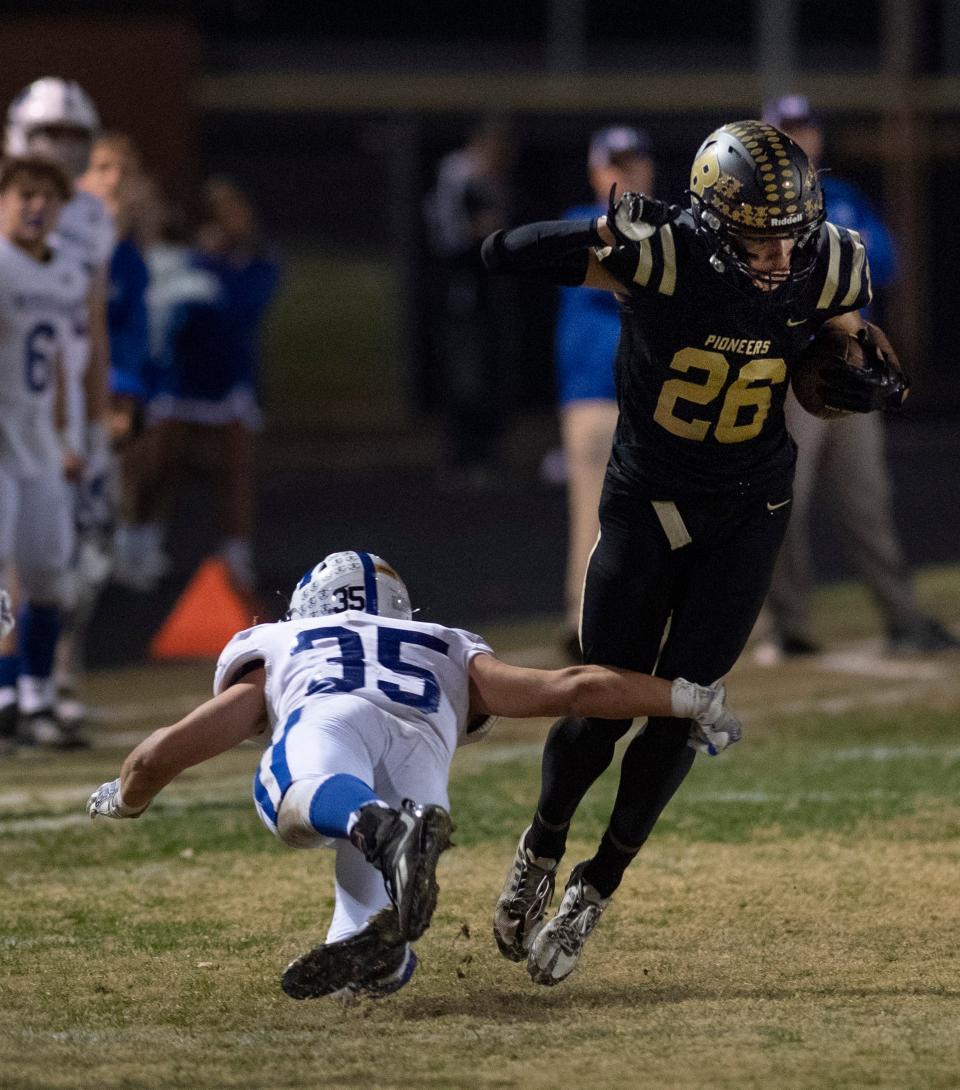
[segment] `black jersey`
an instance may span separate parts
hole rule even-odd
[[[784,423],[783,406],[791,368],[809,339],[826,319],[867,306],[871,298],[870,275],[864,247],[857,233],[826,222],[821,230],[816,265],[793,304],[778,309],[735,290],[710,266],[687,213],[637,245],[596,250],[600,262],[625,288],[620,298],[621,332],[615,367],[620,416],[614,444],[614,465],[652,497],[666,498],[695,493],[749,490],[791,469],[795,453]]]

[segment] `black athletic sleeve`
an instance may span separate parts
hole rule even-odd
[[[489,272],[506,274],[568,286],[577,286],[583,283],[588,267],[588,252],[591,247],[603,245],[596,228],[597,219],[536,222],[509,230],[499,230],[485,239],[481,249],[481,257]]]

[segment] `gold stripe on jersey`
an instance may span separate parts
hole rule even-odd
[[[653,253],[650,239],[645,239],[639,245],[639,254],[637,266],[633,277],[634,281],[642,286],[646,287],[649,281],[653,265]]]
[[[658,232],[660,236],[664,265],[658,292],[669,296],[674,294],[676,283],[676,251],[671,225],[666,223]]]
[[[839,232],[832,223],[827,222],[826,226],[829,243],[829,260],[826,278],[816,309],[828,309],[835,299],[839,286],[839,276],[841,252],[841,244]]]
[[[854,246],[851,268],[849,289],[841,301],[841,306],[848,306],[854,302],[860,293],[862,283],[866,252],[859,235],[856,231],[849,230],[849,235],[853,242]]]

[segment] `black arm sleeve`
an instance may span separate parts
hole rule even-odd
[[[596,230],[596,219],[537,222],[507,231],[501,230],[487,237],[482,245],[481,256],[487,270],[569,286],[577,286],[583,283],[588,267],[588,248],[603,244]]]

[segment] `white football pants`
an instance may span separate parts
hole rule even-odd
[[[0,465],[0,583],[9,565],[14,563],[25,596],[42,605],[62,605],[65,591],[64,574],[73,548],[74,532],[72,512],[66,482],[60,473],[28,479],[19,478]]]
[[[292,847],[336,846],[336,904],[326,941],[337,941],[361,929],[371,916],[389,903],[382,876],[349,840],[331,840],[315,831],[309,820],[310,802],[319,784],[332,775],[348,773],[367,783],[386,804],[398,809],[404,799],[449,807],[447,788],[451,756],[437,739],[359,697],[342,694],[311,697],[275,734],[259,765],[254,787],[257,810],[265,825]]]

